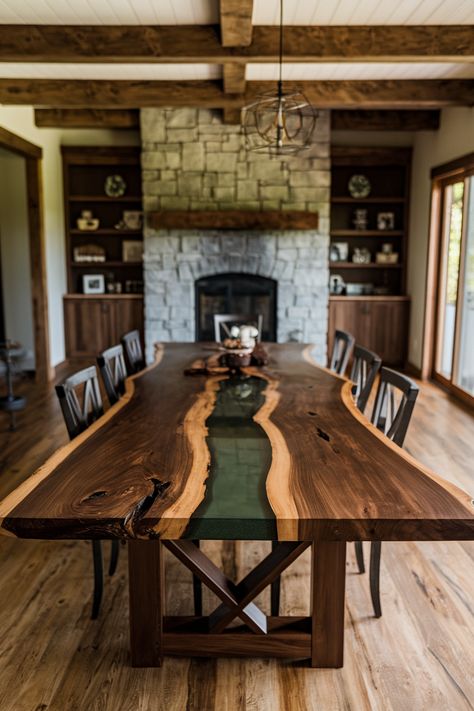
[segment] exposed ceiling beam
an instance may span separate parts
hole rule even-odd
[[[331,124],[333,130],[362,130],[399,131],[436,130],[439,126],[440,114],[439,110],[403,110],[399,111],[381,110],[333,110],[331,114]],[[39,127],[81,128],[139,129],[139,109],[35,109],[35,124]],[[225,123],[239,125],[241,120],[241,113],[239,109],[223,109],[223,118]]]
[[[223,67],[223,87],[225,93],[236,94],[245,94],[246,86],[245,71],[246,73],[245,65],[233,63],[234,64],[225,64]]]
[[[138,129],[139,125],[139,109],[80,109],[48,108],[48,109],[35,109],[35,123],[37,127],[88,128]]]
[[[41,62],[196,62],[223,64],[227,62],[276,62],[278,58],[278,27],[258,26],[253,28],[252,41],[248,47],[222,47],[219,26],[119,26],[1,25],[0,30],[0,61]],[[427,26],[351,26],[285,27],[284,52],[286,61],[301,62],[353,61],[474,61],[474,34],[471,26]],[[245,4],[243,0],[236,0],[238,5]]]
[[[402,110],[398,111],[382,110],[332,110],[331,115],[331,130],[359,130],[382,131],[402,131],[435,130],[439,129],[440,119],[440,110]]]
[[[241,125],[241,109],[233,109],[225,108],[222,112],[223,123],[231,125]]]
[[[252,41],[252,22],[253,0],[219,0],[219,9],[221,33],[221,42],[223,47],[245,47],[250,45]]]
[[[254,99],[255,95],[275,89],[275,82],[247,82],[247,89],[244,95],[225,94],[219,81],[117,81],[22,79],[0,79],[0,104],[29,105],[70,108],[124,108],[182,106],[213,108],[240,108]],[[314,106],[322,108],[378,108],[407,109],[438,108],[457,105],[472,105],[474,101],[474,80],[433,80],[411,81],[340,81],[300,82],[299,85]]]

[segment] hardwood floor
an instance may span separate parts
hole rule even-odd
[[[393,711],[455,711],[474,708],[474,543],[386,543],[383,547],[381,584],[383,617],[377,621],[372,615],[367,575],[357,575],[353,544],[348,545],[345,667],[339,670],[315,670],[301,664],[262,659],[246,660],[166,659],[162,669],[132,669],[129,664],[127,576],[126,555],[121,555],[117,574],[106,582],[100,618],[94,622],[89,619],[92,573],[90,548],[86,542],[57,542],[23,541],[1,536],[0,543],[1,586],[0,591],[0,711],[156,711],[243,711],[335,711],[340,709]],[[474,492],[474,416],[433,385],[423,384],[407,439],[407,449],[419,459],[468,491]],[[18,416],[18,432],[8,433],[6,415],[0,418],[0,497],[7,494],[68,439],[52,387],[37,386],[25,380],[16,388],[28,396],[28,408]],[[227,574],[241,579],[269,547],[269,543],[202,543],[205,550]],[[309,550],[283,574],[282,614],[307,614],[309,601]],[[167,553],[166,566],[168,590],[167,609],[170,614],[186,614],[192,607],[191,575]],[[205,612],[215,600],[205,590]],[[269,591],[259,597],[268,610]]]

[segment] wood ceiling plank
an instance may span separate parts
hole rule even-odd
[[[0,61],[24,62],[197,62],[222,64],[226,62],[274,62],[278,60],[278,27],[268,26],[253,27],[251,43],[247,46],[221,46],[219,26],[109,26],[1,25],[0,30]],[[284,38],[284,51],[286,60],[295,62],[368,61],[376,59],[380,61],[472,61],[474,57],[474,34],[471,26],[350,26],[346,27],[286,26]]]
[[[221,41],[223,47],[245,47],[250,45],[252,41],[252,22],[253,0],[219,0],[219,9],[221,32]]]
[[[139,129],[139,111],[136,109],[80,109],[48,108],[48,109],[35,109],[35,126],[40,127],[87,128]]]
[[[225,94],[219,81],[168,82],[164,81],[107,81],[0,79],[0,103],[9,104],[72,108],[128,108],[170,106],[187,106],[209,108],[226,108],[238,109],[255,99],[255,95],[274,89],[275,82],[247,82],[247,89],[244,95]],[[474,94],[474,80],[407,80],[403,81],[338,81],[300,82],[299,86],[305,93],[309,101],[317,108],[409,109],[435,109],[447,106],[472,105]]]
[[[332,110],[331,123],[332,130],[388,130],[392,131],[397,130],[413,131],[422,130],[438,130],[440,121],[440,112],[436,110],[409,110],[401,111],[379,110],[342,110]]]
[[[232,63],[230,64],[224,64],[223,69],[223,85],[225,93],[236,94],[241,94],[245,93],[246,85],[246,79],[245,75],[246,73],[244,64]]]

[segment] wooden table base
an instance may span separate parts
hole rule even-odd
[[[303,659],[309,658],[313,667],[341,667],[343,663],[345,566],[345,542],[322,542],[312,545],[311,617],[269,617],[252,601],[266,587],[312,543],[308,542],[281,542],[238,585],[231,581],[190,541],[145,541],[131,540],[129,545],[130,627],[132,665],[136,667],[161,666],[163,655],[194,656],[258,656]],[[221,604],[208,616],[190,616],[170,617],[164,615],[164,586],[163,545],[167,548],[211,589],[221,599]],[[243,625],[228,627],[238,617]]]

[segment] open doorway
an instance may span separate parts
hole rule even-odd
[[[21,371],[35,372],[35,354],[32,295],[30,268],[30,256],[26,172],[26,158],[0,147],[0,300],[2,311],[0,322],[0,340],[8,339],[21,344],[23,354],[18,363]]]
[[[6,196],[0,221],[0,259],[8,262],[1,270],[1,290],[3,295],[2,318],[4,337],[19,340],[29,353],[29,368],[34,367],[36,382],[48,382],[54,373],[50,366],[48,316],[43,221],[41,155],[41,148],[0,127],[0,160],[3,164],[0,189]]]

